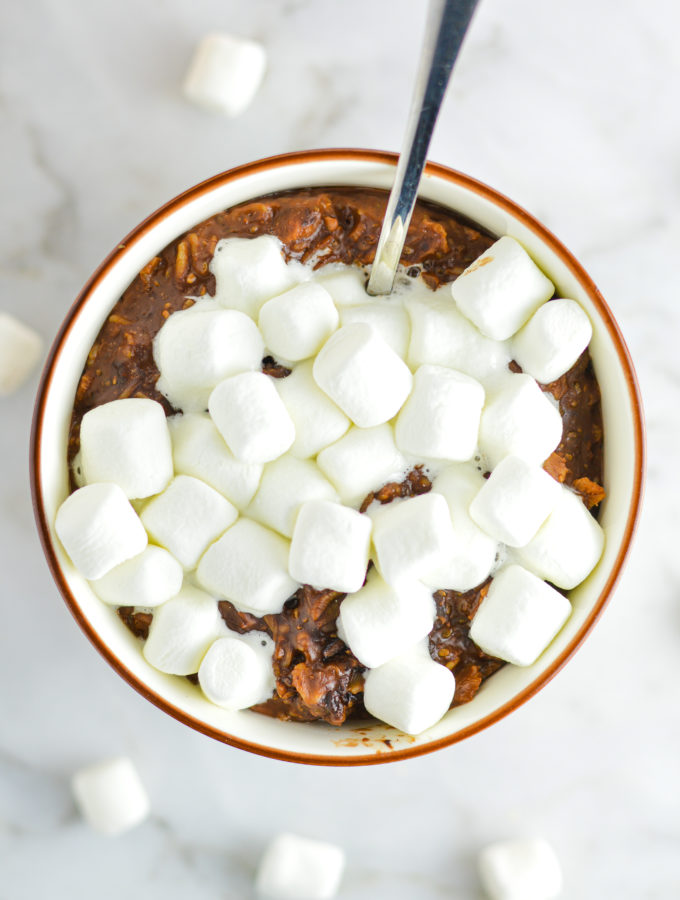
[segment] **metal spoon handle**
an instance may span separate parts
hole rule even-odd
[[[478,0],[431,0],[428,14],[422,51],[403,148],[399,158],[367,290],[370,295],[387,294],[391,292],[397,267],[404,244],[433,130],[451,73]]]

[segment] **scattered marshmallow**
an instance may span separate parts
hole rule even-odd
[[[92,582],[91,586],[97,595],[103,602],[115,606],[121,605],[152,608],[158,606],[177,594],[181,588],[184,574],[182,566],[167,550],[154,545],[148,545],[140,554],[115,567],[102,577]]]
[[[260,862],[256,878],[256,891],[259,896],[280,900],[329,900],[336,896],[345,866],[345,854],[339,846],[324,842],[305,838],[289,833],[281,833],[271,842]]]
[[[42,357],[43,351],[43,340],[39,334],[16,318],[8,313],[0,312],[0,395],[7,395],[18,389],[28,378]]]
[[[297,361],[313,357],[338,326],[339,316],[330,294],[317,282],[309,281],[296,286],[264,303],[259,314],[259,326],[268,349],[276,356],[289,361]]]
[[[522,547],[530,541],[553,510],[559,498],[561,486],[539,466],[535,466],[516,456],[508,456],[499,463],[473,500],[469,509],[470,515],[479,527],[492,537],[512,547]]]
[[[179,593],[155,610],[143,651],[144,657],[155,668],[165,673],[183,676],[196,673],[206,652],[217,636],[221,619],[215,599],[207,593],[195,587],[185,585]]]
[[[91,409],[83,416],[80,427],[80,448],[83,473],[87,483],[112,482],[119,485],[130,499],[144,498],[162,491],[169,482],[173,474],[171,442],[165,414],[161,404],[148,398],[128,398],[114,400]]]
[[[592,336],[592,326],[586,313],[576,301],[568,299],[556,299],[542,305],[512,340],[513,356],[525,372],[532,376],[540,383],[547,384],[557,379],[571,368],[588,345]]]
[[[148,816],[150,809],[149,799],[138,773],[131,760],[126,757],[116,757],[79,770],[72,776],[71,785],[74,799],[81,814],[91,828],[105,835],[114,836],[122,833],[138,825]]]
[[[563,626],[571,612],[569,599],[520,565],[512,564],[500,570],[495,576],[473,619],[470,630],[470,637],[485,653],[519,666],[527,666],[533,664]]]
[[[313,374],[317,383],[357,426],[369,427],[386,422],[397,413],[411,390],[412,376],[407,366],[388,345],[373,327],[362,322],[357,322],[342,327],[326,342],[314,361]]]
[[[210,393],[209,412],[216,426],[235,457],[243,462],[262,463],[276,459],[289,449],[295,439],[295,427],[270,377],[260,372],[248,372],[225,379]]]
[[[282,245],[279,239],[271,235],[262,235],[255,238],[226,238],[218,242],[209,268],[216,278],[215,298],[224,307],[241,311],[256,319],[260,308],[265,301],[291,288],[301,277],[302,266],[298,269],[292,265],[287,265],[282,254]]]
[[[399,413],[395,428],[396,443],[400,450],[419,458],[431,458],[459,461],[469,460],[476,451],[480,418],[485,396],[484,388],[478,381],[464,374],[443,366],[423,365],[415,373],[413,390]]]
[[[523,326],[540,305],[549,299],[554,291],[554,285],[541,271],[517,240],[508,236],[503,236],[465,270],[451,285],[451,292],[460,311],[475,324],[483,334],[496,340],[504,340],[510,337]]]
[[[341,307],[364,304],[373,302],[374,298],[366,292],[367,277],[366,272],[359,267],[340,264],[324,266],[315,273],[316,279],[330,294],[336,306]]]
[[[340,306],[340,321],[343,326],[356,322],[363,322],[373,327],[401,359],[406,359],[410,335],[410,326],[408,314],[402,305],[396,302],[394,298],[387,300],[380,300],[374,297],[372,302],[349,306]]]
[[[308,584],[318,589],[327,588],[338,591],[355,592],[364,584],[368,562],[372,522],[368,517],[337,503],[325,500],[314,500],[306,503],[300,508],[294,530],[290,550],[289,571],[291,576],[302,584]]]
[[[227,34],[210,34],[203,38],[196,49],[184,81],[183,92],[186,98],[204,108],[223,113],[230,117],[238,116],[249,106],[263,79],[266,67],[266,54],[263,46],[255,42]]]
[[[296,366],[288,377],[276,380],[275,386],[295,426],[295,439],[289,450],[290,454],[299,458],[314,457],[321,450],[338,440],[349,428],[350,422],[348,418],[317,385],[312,375],[313,363],[311,359]]]
[[[211,645],[202,661],[198,671],[199,684],[207,698],[213,703],[228,710],[241,710],[271,698],[275,683],[270,658],[262,654],[258,654],[254,648],[244,641],[235,636],[219,638]]]
[[[543,839],[536,838],[526,839],[495,842],[483,849],[478,858],[478,870],[481,883],[490,900],[553,900],[561,894],[563,886],[563,878],[559,861],[551,845]]]
[[[241,517],[223,536],[206,551],[199,564],[197,571],[198,582],[206,589],[231,602],[240,610],[250,612],[258,616],[281,612],[284,603],[299,587],[288,573],[289,541],[254,521]]]
[[[77,490],[64,501],[57,512],[55,523],[55,529],[70,559],[81,574],[89,580],[98,579],[121,563],[141,553],[147,545],[147,535],[139,518],[120,487],[111,483],[88,485]]]
[[[314,463],[308,460],[302,460],[286,455],[265,466],[260,486],[252,502],[246,511],[247,516],[288,537],[292,536],[296,517],[301,505],[309,500],[338,500],[336,491]]]

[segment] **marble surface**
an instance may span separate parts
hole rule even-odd
[[[564,864],[566,898],[632,900],[680,897],[679,853],[680,723],[680,554],[677,549],[679,330],[680,146],[678,34],[680,9],[668,0],[575,0],[565,5],[530,0],[482,0],[434,137],[430,157],[489,182],[537,215],[576,253],[599,285],[620,323],[636,362],[647,411],[649,462],[646,506],[632,556],[612,603],[586,643],[562,673],[528,704],[486,732],[438,754],[388,766],[346,770],[300,767],[250,756],[199,736],[155,709],[121,681],[88,644],[62,603],[43,562],[32,518],[27,475],[27,447],[36,377],[17,394],[1,400],[0,556],[2,560],[0,656],[0,898],[229,898],[250,898],[252,873],[267,839],[283,828],[341,843],[349,853],[343,900],[478,898],[474,859],[480,845],[500,837],[537,833],[552,841]],[[169,197],[220,170],[273,153],[313,147],[352,146],[399,149],[424,16],[424,4],[403,0],[215,0],[97,3],[75,0],[34,0],[0,5],[0,308],[22,317],[49,341],[89,273],[130,228]],[[183,102],[178,87],[196,41],[208,30],[225,30],[264,42],[269,56],[269,75],[250,109],[235,121],[210,115]],[[143,826],[113,841],[90,832],[73,810],[68,774],[83,764],[121,752],[134,758],[152,797],[153,815]]]

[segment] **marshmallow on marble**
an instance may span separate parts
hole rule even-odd
[[[151,539],[169,551],[188,570],[194,569],[206,548],[234,523],[238,516],[238,510],[229,501],[207,484],[191,476],[178,475],[163,492],[150,500],[141,511],[141,519]]]
[[[301,505],[310,500],[338,500],[336,491],[314,463],[308,460],[302,460],[286,455],[265,466],[259,488],[246,512],[247,516],[287,537],[292,537],[296,516]]]
[[[271,842],[260,862],[256,878],[256,891],[259,896],[279,900],[331,900],[337,893],[345,865],[345,853],[337,845],[305,838],[289,833],[281,833]]]
[[[477,525],[490,536],[512,547],[522,547],[530,541],[551,513],[559,498],[561,486],[539,466],[533,465],[516,456],[507,456],[498,464],[472,501],[469,508],[470,515]]]
[[[520,565],[512,564],[500,570],[495,576],[472,621],[469,637],[487,654],[518,666],[532,665],[550,643],[565,623],[571,612],[569,599]]]
[[[214,33],[203,38],[196,49],[183,85],[183,92],[186,98],[204,108],[234,117],[241,113],[249,106],[263,79],[266,67],[266,54],[263,46],[258,43],[224,33]]]
[[[276,380],[275,386],[295,426],[295,439],[289,450],[290,454],[298,458],[314,457],[321,450],[338,440],[349,428],[350,422],[348,418],[317,385],[312,375],[313,363],[311,360],[297,365],[288,377]]]
[[[271,656],[260,654],[248,643],[236,636],[231,636],[219,638],[211,645],[203,659],[198,670],[199,683],[203,692],[211,702],[227,710],[240,710],[265,701],[271,697],[275,684],[271,662]]]
[[[295,439],[295,426],[274,386],[272,378],[260,372],[248,372],[225,379],[211,393],[209,401],[210,416],[235,457],[245,463],[265,463],[277,458],[289,449]]]
[[[209,267],[216,280],[215,299],[225,308],[240,310],[256,320],[261,306],[267,300],[289,289],[303,277],[302,266],[287,265],[282,254],[282,245],[279,239],[271,235],[261,235],[255,238],[225,238],[218,242]]]
[[[366,292],[367,277],[366,272],[361,268],[354,266],[341,264],[337,265],[332,264],[320,268],[315,274],[316,279],[330,294],[337,307],[343,307],[364,304],[373,302],[374,298]]]
[[[413,390],[399,413],[395,428],[396,443],[401,451],[419,458],[431,458],[459,461],[469,460],[476,450],[480,418],[485,396],[484,388],[478,381],[460,372],[442,366],[424,365],[415,372]]]
[[[527,568],[540,577],[563,589],[569,590],[577,586],[590,574],[602,555],[605,538],[603,529],[586,508],[578,494],[563,486],[556,506],[530,542],[517,550],[518,559]]]
[[[18,389],[28,378],[42,357],[43,349],[43,341],[39,334],[16,318],[8,313],[0,312],[0,395],[7,395]]]
[[[348,306],[340,306],[340,321],[343,326],[356,322],[363,322],[373,327],[400,358],[406,359],[410,335],[409,317],[404,307],[393,298],[384,301],[374,297],[372,302]]]
[[[482,413],[479,431],[479,449],[491,468],[507,455],[517,455],[530,462],[540,464],[546,460],[559,444],[562,436],[563,427],[561,414],[531,376],[524,374],[509,374],[505,379],[502,387],[491,395]]]
[[[208,549],[200,561],[197,571],[198,582],[207,590],[222,598],[230,601],[240,610],[250,612],[258,616],[281,612],[284,602],[295,593],[299,585],[288,575],[289,541],[265,527],[242,516],[225,534]]]
[[[144,658],[155,668],[165,673],[184,676],[196,673],[207,650],[218,635],[221,618],[216,600],[209,594],[192,586],[185,585],[180,592],[155,610],[143,651]]]
[[[293,362],[313,357],[338,326],[339,316],[330,294],[318,282],[310,281],[298,285],[264,303],[259,314],[259,326],[268,349],[278,357]]]
[[[327,500],[315,500],[306,503],[299,509],[290,549],[289,571],[291,576],[301,584],[308,584],[318,589],[326,588],[346,592],[356,592],[364,583],[368,561],[372,523],[368,517],[352,509]]]
[[[119,485],[130,499],[145,498],[162,491],[169,482],[173,474],[171,442],[165,414],[161,404],[148,398],[128,398],[113,400],[90,410],[83,416],[80,427],[80,448],[82,469],[86,483],[111,482]]]
[[[147,534],[138,516],[120,487],[113,483],[90,484],[75,491],[60,506],[55,519],[55,530],[70,559],[81,574],[89,580],[98,579],[118,565],[142,552],[147,544]]]
[[[512,340],[513,356],[525,372],[543,384],[548,384],[567,372],[574,364],[588,345],[592,336],[592,326],[586,313],[576,301],[568,299],[556,299],[542,305]]]
[[[398,412],[411,390],[412,376],[407,366],[372,326],[362,322],[356,322],[339,328],[324,345],[314,361],[313,374],[317,383],[356,425],[366,428],[387,422]]]
[[[540,305],[549,299],[554,291],[554,286],[533,261],[518,241],[509,236],[503,236],[465,270],[451,285],[451,292],[460,311],[477,326],[481,332],[492,339],[501,341],[511,337],[523,326]]]
[[[139,555],[122,563],[97,580],[91,582],[92,589],[103,602],[115,606],[130,606],[152,608],[158,606],[177,594],[181,588],[184,574],[182,566],[166,549],[153,545],[148,545]]]
[[[480,880],[489,900],[553,900],[561,895],[563,885],[563,878],[559,861],[551,845],[542,838],[524,838],[497,842],[486,847],[480,852],[477,865]]]
[[[118,835],[140,824],[149,814],[150,806],[147,794],[136,769],[128,757],[117,757],[100,762],[77,771],[71,779],[71,787],[76,804],[81,814],[91,828],[100,833],[110,836]]]

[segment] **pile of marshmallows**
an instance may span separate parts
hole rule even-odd
[[[284,260],[276,237],[219,241],[211,265],[217,292],[168,317],[154,342],[159,388],[182,413],[167,420],[160,405],[149,399],[120,399],[95,408],[83,416],[76,470],[82,484],[59,508],[55,528],[71,560],[105,603],[155,609],[143,655],[158,670],[177,675],[196,673],[207,699],[229,710],[242,709],[272,696],[271,639],[259,632],[244,636],[228,631],[217,611],[216,597],[257,616],[278,613],[301,584],[344,592],[337,632],[366,668],[364,705],[372,715],[413,735],[435,724],[449,708],[456,687],[452,672],[430,658],[426,642],[435,620],[434,589],[469,590],[495,574],[471,626],[471,637],[485,653],[523,667],[535,662],[571,613],[568,598],[548,584],[571,590],[587,576],[601,556],[604,534],[577,494],[548,476],[541,465],[561,441],[562,423],[558,408],[536,383],[552,381],[571,367],[591,339],[591,325],[578,303],[568,299],[551,300],[555,288],[514,238],[501,237],[452,284],[432,291],[419,279],[408,279],[386,300],[366,295],[362,270],[347,266],[312,268]],[[424,464],[434,484],[431,493],[357,511],[367,493],[403,476],[417,464]],[[260,371],[266,353],[293,368],[290,376],[277,380]],[[523,375],[507,369],[512,358],[521,364]]]

